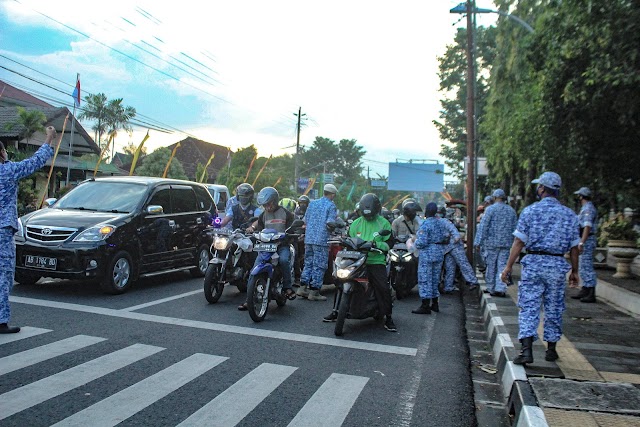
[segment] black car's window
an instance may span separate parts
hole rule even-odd
[[[170,188],[161,189],[154,194],[151,199],[148,205],[158,205],[163,207],[163,212],[166,214],[172,213],[171,208]]]
[[[196,196],[194,191],[191,187],[187,186],[181,186],[179,187],[172,187],[171,191],[172,193],[172,213],[195,212],[199,210],[197,207],[197,201]]]
[[[209,211],[213,214],[217,213],[215,212],[213,201],[207,189],[197,186],[193,186],[197,197],[198,209],[200,211]]]
[[[102,181],[89,181],[79,185],[64,196],[54,205],[54,208],[63,209],[77,209],[98,211],[119,212],[128,213],[134,211],[141,202],[147,190],[147,186],[143,184],[124,182]]]
[[[219,203],[226,205],[227,201],[227,193],[221,191],[219,197]]]

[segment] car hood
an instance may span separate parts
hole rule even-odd
[[[106,223],[114,225],[130,214],[118,214],[106,212],[100,212],[81,210],[74,210],[50,208],[44,208],[22,218],[23,226],[33,226],[37,225],[42,226],[74,228],[81,230],[99,224]]]

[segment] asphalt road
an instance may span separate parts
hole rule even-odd
[[[15,285],[12,295],[12,324],[24,327],[20,334],[0,336],[0,426],[31,426],[68,425],[88,426],[115,425],[174,426],[179,425],[258,426],[475,426],[473,393],[464,325],[464,307],[458,295],[441,296],[441,312],[430,316],[412,315],[411,310],[419,305],[418,294],[394,303],[394,318],[399,332],[391,333],[375,320],[347,320],[344,337],[334,337],[333,324],[320,321],[331,310],[333,290],[330,286],[323,292],[330,297],[327,302],[312,302],[298,298],[280,309],[272,302],[266,320],[258,325],[236,307],[245,297],[229,285],[218,303],[209,305],[202,294],[202,280],[180,273],[142,280],[127,294],[116,296],[103,295],[97,287],[75,282],[50,281],[32,286]]]

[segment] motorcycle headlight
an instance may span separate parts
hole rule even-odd
[[[230,241],[229,237],[225,236],[216,236],[214,240],[214,248],[217,250],[226,250],[230,242]]]
[[[390,261],[394,262],[398,262],[400,258],[397,252],[393,250],[391,250],[389,251]]]
[[[408,262],[412,260],[412,254],[408,252],[402,256],[402,258],[404,262]]]
[[[350,267],[337,269],[336,276],[340,279],[344,279],[349,277],[355,269],[356,268],[352,266]]]
[[[74,242],[95,242],[104,240],[110,236],[116,229],[116,227],[111,225],[96,225],[85,230],[73,239]]]

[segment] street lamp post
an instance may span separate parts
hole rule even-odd
[[[474,248],[473,243],[475,234],[476,178],[476,130],[475,91],[476,83],[475,79],[474,18],[476,13],[495,13],[513,20],[526,28],[528,32],[533,33],[533,28],[519,17],[500,11],[475,7],[475,0],[468,0],[450,9],[450,13],[467,14],[467,69],[466,82],[467,90],[466,105],[467,109],[466,126],[467,138],[466,149],[468,161],[466,183],[467,213],[467,231],[466,235],[467,243],[466,253],[470,262],[474,265]]]

